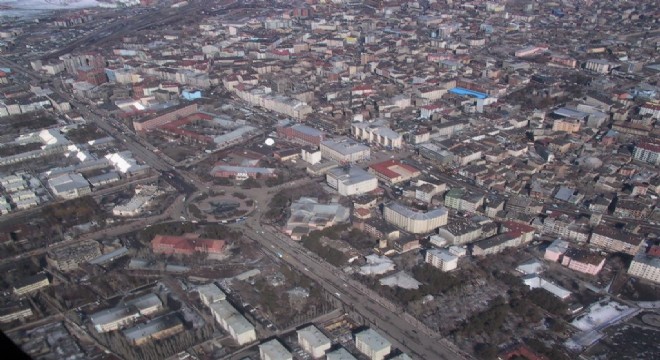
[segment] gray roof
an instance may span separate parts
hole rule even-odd
[[[254,326],[233,307],[230,303],[225,300],[220,301],[216,302],[209,305],[214,314],[225,320],[229,327],[233,329],[236,334],[242,334],[249,331],[254,330]]]
[[[363,331],[355,335],[357,341],[358,339],[363,342],[367,344],[371,349],[376,351],[384,349],[391,347],[391,343],[385,338],[373,329],[369,328],[369,329]]]
[[[298,330],[297,333],[299,337],[306,339],[309,344],[313,347],[318,347],[327,344],[331,344],[330,339],[326,336],[317,328],[313,324],[303,329]]]
[[[369,147],[350,139],[346,138],[335,140],[326,140],[321,142],[321,145],[325,146],[343,155],[347,155],[359,152],[365,151],[370,151]]]
[[[361,168],[357,167],[350,167],[347,172],[344,168],[339,167],[328,170],[327,174],[335,177],[342,183],[346,185],[350,185],[360,183],[368,180],[375,179],[375,176],[369,173]]]
[[[260,352],[267,354],[269,359],[274,359],[281,360],[292,359],[292,355],[276,338],[267,342],[263,343],[259,345]]]
[[[441,207],[425,212],[418,212],[413,210],[398,203],[394,202],[387,205],[389,209],[398,213],[408,218],[416,220],[426,220],[444,216],[448,213],[447,209],[445,207]]]
[[[183,324],[177,312],[174,312],[160,317],[128,329],[124,330],[123,333],[129,340],[135,340],[147,337],[157,332],[178,326]]]

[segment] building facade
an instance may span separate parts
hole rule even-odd
[[[446,208],[442,207],[424,212],[418,212],[397,203],[392,203],[384,206],[384,219],[388,222],[409,232],[416,234],[421,234],[430,232],[439,227],[447,224],[448,216],[448,212]]]

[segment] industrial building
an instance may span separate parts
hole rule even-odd
[[[178,313],[171,313],[138,325],[123,331],[123,335],[134,345],[139,346],[144,344],[150,341],[163,339],[183,331],[184,327],[183,323],[180,318]]]
[[[370,148],[366,146],[348,138],[343,138],[339,139],[322,141],[320,144],[321,154],[322,152],[322,158],[335,161],[341,164],[344,163],[354,163],[370,159]]]
[[[124,326],[133,322],[142,316],[146,316],[154,313],[162,309],[163,305],[161,300],[154,294],[147,294],[119,305],[119,306],[100,311],[90,315],[89,318],[97,332],[102,333],[116,330]]]
[[[277,127],[277,134],[283,138],[297,141],[307,145],[319,146],[321,142],[325,139],[325,133],[321,131],[303,124],[295,124],[291,126],[285,126]]]
[[[59,270],[64,272],[78,269],[79,264],[83,262],[89,261],[100,256],[101,255],[99,243],[91,240],[87,240],[68,246],[49,250],[47,258],[48,263]]]
[[[330,170],[326,174],[326,181],[329,186],[337,190],[340,195],[347,196],[359,195],[373,191],[378,187],[378,183],[377,178],[359,167],[338,167]]]
[[[284,228],[284,232],[291,236],[295,240],[300,240],[302,236],[314,230],[320,230],[348,220],[350,215],[349,209],[337,203],[325,204],[320,204],[316,198],[303,197],[292,203],[290,209],[291,215]]]
[[[416,211],[397,203],[393,202],[384,207],[384,219],[388,222],[409,232],[416,234],[428,233],[439,227],[447,224],[448,216],[448,212],[446,208],[442,207],[427,211],[427,212]]]

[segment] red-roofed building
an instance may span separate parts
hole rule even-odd
[[[157,235],[151,240],[151,245],[153,253],[170,255],[172,254],[191,255],[197,252],[205,253],[214,256],[222,255],[226,247],[226,243],[224,240],[208,239],[199,238],[193,234],[194,235],[180,236]]]
[[[654,142],[641,142],[635,146],[633,155],[635,159],[641,161],[657,165],[660,165],[660,143]]]
[[[374,164],[369,167],[369,172],[372,173],[382,181],[387,184],[394,184],[410,180],[421,175],[421,172],[417,169],[409,165],[404,164],[397,160],[387,160],[380,163]]]

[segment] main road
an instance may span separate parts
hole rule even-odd
[[[262,225],[259,211],[240,226],[245,236],[260,244],[265,251],[270,251],[280,258],[317,282],[329,293],[333,295],[349,309],[359,314],[364,318],[374,327],[380,330],[393,344],[414,357],[419,359],[450,360],[471,358],[470,356],[420,323],[413,320],[399,308],[345,275],[340,270],[320,259],[297,243],[284,237],[271,227]]]

